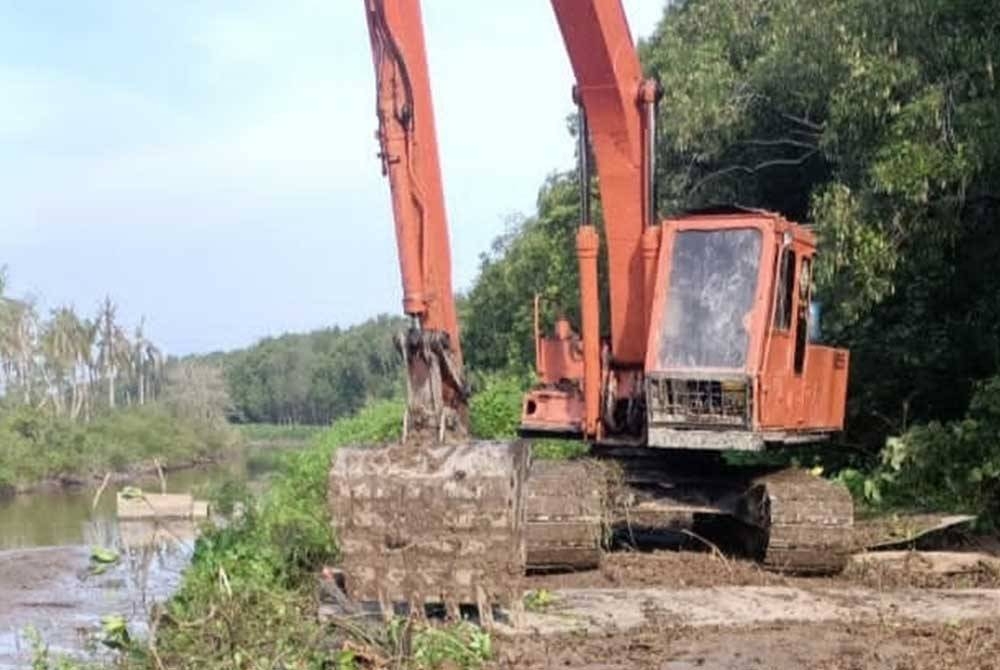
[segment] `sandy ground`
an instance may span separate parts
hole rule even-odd
[[[618,553],[605,556],[601,569],[573,574],[533,575],[526,580],[530,603],[518,627],[503,622],[494,629],[495,657],[490,668],[609,670],[613,668],[727,669],[926,670],[945,668],[1000,669],[1000,570],[997,566],[997,543],[978,543],[959,549],[980,560],[955,562],[959,571],[949,574],[929,573],[928,553],[911,554],[914,560],[852,565],[842,576],[817,578],[793,577],[766,572],[751,562],[694,552]]]
[[[719,626],[743,627],[787,622],[813,623],[907,621],[926,623],[952,623],[1000,617],[1000,589],[910,589],[881,591],[865,588],[720,586],[679,590],[657,588],[635,589],[566,589],[552,594],[553,602],[542,610],[527,612],[516,633],[551,635],[574,633],[597,635],[632,631],[654,625],[669,625],[688,628]]]

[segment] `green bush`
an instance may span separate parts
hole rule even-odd
[[[977,387],[966,416],[960,420],[943,424],[938,422],[913,427],[901,436],[889,438],[881,455],[881,463],[872,473],[847,470],[840,476],[856,496],[877,507],[919,509],[979,513],[983,524],[995,526],[1000,519],[1000,376],[985,381]]]
[[[289,454],[271,489],[258,504],[243,498],[244,513],[225,527],[212,529],[201,536],[179,593],[167,604],[167,614],[173,621],[188,622],[213,617],[221,620],[202,630],[183,625],[161,628],[158,646],[169,667],[229,668],[235,653],[250,663],[282,656],[287,667],[321,667],[327,659],[316,639],[319,629],[308,609],[314,576],[319,567],[337,559],[337,545],[331,532],[326,497],[328,473],[333,452],[340,446],[356,444],[378,444],[400,437],[403,407],[400,402],[384,401],[370,405],[354,416],[337,421],[305,450]],[[226,653],[218,652],[217,625],[225,632]],[[233,496],[234,491],[220,491],[219,495]],[[235,618],[227,624],[224,616]]]
[[[134,464],[148,463],[155,458],[168,465],[214,458],[234,446],[238,436],[226,426],[175,416],[158,407],[126,408],[98,416],[88,423],[73,421],[31,407],[21,406],[0,414],[0,475],[8,487],[26,487],[50,477],[70,476],[85,477],[102,474],[108,470],[121,471]]]
[[[522,379],[514,376],[491,375],[482,379],[482,388],[470,398],[470,422],[473,435],[481,439],[493,439],[516,438],[520,422],[523,396],[527,386]]]
[[[532,453],[534,457],[543,460],[566,460],[574,458],[578,458],[586,455],[589,449],[587,443],[581,440],[559,439],[541,439],[532,442]]]
[[[480,439],[512,439],[517,437],[521,418],[523,398],[530,385],[529,378],[512,375],[491,374],[480,378],[480,389],[470,398],[470,422],[473,435]],[[580,440],[558,439],[533,439],[531,444],[534,457],[545,460],[561,460],[584,456],[588,449],[586,443]]]

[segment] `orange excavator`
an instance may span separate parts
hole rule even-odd
[[[828,574],[844,567],[853,519],[852,501],[845,489],[802,470],[733,465],[729,454],[823,441],[843,427],[849,352],[813,343],[812,272],[817,240],[810,230],[771,212],[730,207],[690,213],[661,220],[656,212],[655,145],[660,85],[644,77],[620,0],[550,0],[576,79],[573,94],[578,110],[581,217],[576,240],[581,321],[577,329],[561,318],[551,336],[541,335],[536,301],[537,386],[524,398],[520,441],[484,442],[469,439],[467,394],[452,285],[447,221],[419,0],[364,0],[376,74],[379,158],[390,185],[405,309],[413,324],[397,341],[406,367],[407,403],[402,441],[378,448],[360,446],[338,450],[331,468],[329,501],[349,597],[379,603],[389,616],[401,602],[417,608],[438,604],[455,617],[463,605],[474,605],[487,618],[494,605],[520,602],[519,579],[526,571],[593,568],[616,541],[654,544],[678,533],[751,553],[771,569]],[[591,444],[591,458],[564,462],[533,462],[528,438],[539,435],[580,438]],[[610,333],[601,333],[598,256],[606,252]],[[591,155],[603,210],[603,237],[591,216]]]

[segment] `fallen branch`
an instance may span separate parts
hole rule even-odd
[[[158,458],[154,458],[154,462],[160,482],[161,494],[166,494],[167,490],[166,481],[164,473],[160,462]]]
[[[92,501],[91,510],[95,511],[99,503],[100,499],[110,482],[112,474],[109,470],[106,474]]]

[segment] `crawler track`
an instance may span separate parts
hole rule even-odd
[[[846,565],[852,547],[853,505],[849,492],[843,487],[799,469],[788,469],[756,478],[747,496],[749,505],[756,510],[756,524],[764,531],[766,542],[762,558],[764,566],[774,571],[805,574],[833,574],[842,571]]]
[[[532,465],[526,486],[526,535],[527,567],[528,571],[550,571],[590,569],[599,566],[602,550],[602,536],[606,511],[606,499],[604,475],[597,464],[585,462],[553,462],[537,461]]]

